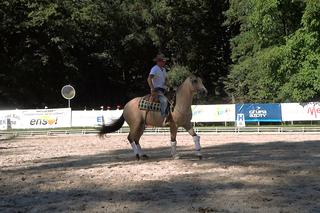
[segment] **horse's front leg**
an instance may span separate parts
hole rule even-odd
[[[174,159],[179,159],[179,155],[176,150],[177,140],[176,142],[177,128],[175,124],[171,124],[170,126],[171,140],[170,145],[171,143],[171,154]]]
[[[197,135],[193,128],[191,123],[189,124],[184,127],[189,134],[193,137],[193,139],[195,146],[195,153],[197,157],[198,155],[199,159],[202,159],[201,147],[200,142],[200,136]]]

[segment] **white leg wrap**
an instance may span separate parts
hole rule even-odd
[[[201,149],[200,140],[200,136],[196,135],[197,136],[193,136],[193,140],[195,144],[195,149],[196,151],[200,151]]]
[[[143,155],[143,154],[140,144],[136,144],[138,154],[141,156]]]
[[[135,155],[138,154],[137,148],[135,143],[134,142],[129,144],[131,145]]]
[[[171,141],[171,155],[174,156],[177,154],[176,151],[176,146],[177,142],[175,141]]]

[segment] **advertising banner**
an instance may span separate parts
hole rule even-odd
[[[66,127],[70,127],[71,125],[71,109],[69,108],[59,108],[55,109],[48,109],[26,110],[21,110],[22,124],[22,128],[51,128]]]
[[[0,130],[4,130],[12,128],[13,129],[23,128],[22,125],[21,115],[21,111],[17,110],[3,110],[5,111],[0,111]]]
[[[108,125],[109,124],[116,120],[122,115],[123,111],[124,110],[108,110],[106,111],[72,111],[72,126],[75,127],[95,127],[100,126],[104,124]]]
[[[75,127],[92,127],[101,125],[104,123],[103,116],[103,111],[72,111],[72,126]]]
[[[7,128],[7,121],[4,116],[3,117],[0,113],[0,130],[6,130]]]
[[[281,105],[279,104],[237,104],[236,107],[236,112],[235,117],[237,117],[237,114],[244,114],[246,123],[247,122],[281,122]]]
[[[305,121],[320,120],[320,102],[311,102],[309,103],[285,103],[281,104],[282,112],[282,120],[285,121]]]
[[[228,104],[226,105],[192,105],[192,122],[234,122],[235,120],[234,113],[235,115],[235,105],[233,104]]]

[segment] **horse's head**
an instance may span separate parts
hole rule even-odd
[[[192,91],[195,93],[199,93],[201,95],[207,95],[208,91],[207,90],[203,84],[202,79],[200,77],[194,76],[193,75],[189,77],[192,87]]]

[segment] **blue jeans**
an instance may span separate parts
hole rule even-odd
[[[163,89],[155,88],[156,92],[157,91],[159,102],[160,100],[160,109],[161,115],[164,119],[169,113],[168,110],[167,106],[168,108],[168,101],[164,94],[164,90]]]

